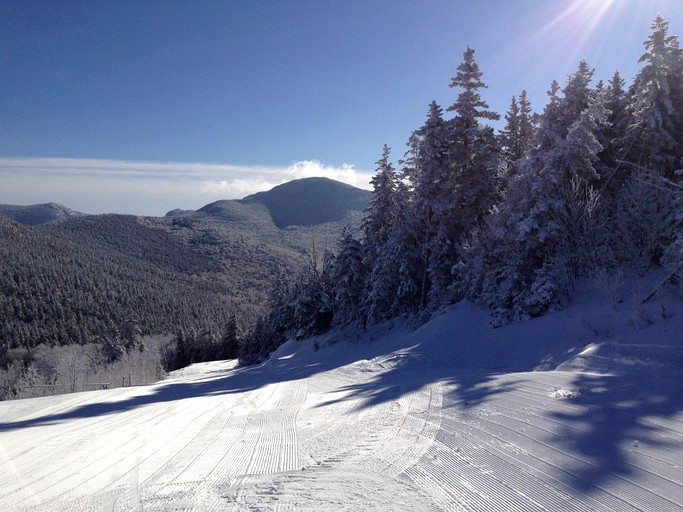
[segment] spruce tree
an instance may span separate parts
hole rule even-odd
[[[441,209],[440,205],[448,203],[448,188],[444,185],[448,183],[451,170],[450,161],[450,150],[449,127],[442,117],[442,108],[434,101],[430,104],[425,124],[411,135],[408,144],[409,148],[403,171],[410,185],[411,200],[408,205],[405,217],[403,221],[406,225],[403,230],[406,243],[414,249],[406,255],[402,272],[403,279],[402,288],[406,294],[409,288],[416,288],[419,292],[419,309],[426,307],[428,295],[431,287],[429,275],[429,269],[432,263],[432,255],[436,252],[435,241]]]
[[[228,320],[228,321],[224,328],[221,338],[220,357],[223,359],[233,359],[238,357],[238,352],[240,336],[240,332],[236,316],[233,314]]]
[[[537,152],[541,152],[548,151],[555,147],[564,137],[561,128],[561,104],[559,94],[561,87],[557,81],[554,79],[547,93],[549,99],[540,118],[539,127],[536,133],[536,139],[534,145]]]
[[[504,128],[500,133],[500,138],[501,154],[509,165],[519,158],[517,144],[520,130],[519,125],[519,106],[517,101],[517,97],[513,94],[510,106],[505,116],[506,124]]]
[[[541,315],[561,300],[565,277],[587,271],[587,266],[594,264],[597,241],[599,237],[598,220],[595,215],[599,197],[596,187],[599,177],[596,168],[602,147],[595,135],[607,119],[602,97],[593,97],[563,139],[555,139],[554,148],[534,151],[522,167],[520,174],[512,179],[501,208],[487,220],[487,228],[477,234],[471,266],[467,273],[468,292],[495,310],[494,323],[498,325],[509,320]],[[560,126],[542,119],[541,126]],[[555,115],[560,111],[553,106],[549,112]]]
[[[365,238],[365,243],[369,251],[374,255],[387,240],[395,219],[395,194],[398,178],[395,170],[389,159],[390,149],[385,143],[383,147],[382,157],[376,163],[376,172],[370,182],[373,187],[373,197],[365,212],[363,227]]]
[[[638,61],[644,64],[635,79],[630,91],[631,102],[630,111],[632,118],[627,131],[627,159],[638,166],[662,173],[668,180],[676,180],[675,171],[679,168],[683,152],[683,53],[679,47],[678,37],[668,35],[668,22],[658,15],[651,25],[652,33],[644,43],[645,52]]]
[[[520,94],[519,99],[513,95],[510,107],[505,116],[506,122],[506,126],[500,133],[501,156],[505,159],[507,166],[507,174],[510,176],[518,173],[520,163],[523,158],[532,147],[534,134],[531,106],[527,98],[526,92],[524,89]]]
[[[598,172],[601,176],[603,181],[602,186],[603,192],[611,197],[623,186],[627,170],[620,161],[624,156],[623,135],[629,122],[627,96],[624,88],[625,82],[617,70],[604,88],[604,106],[607,110],[607,120],[596,134],[603,149],[600,154],[600,161]]]
[[[519,143],[516,155],[518,159],[523,157],[533,146],[533,142],[535,134],[535,128],[534,123],[535,116],[532,110],[531,104],[528,99],[526,90],[522,90],[518,99],[519,109]]]
[[[479,91],[487,86],[482,80],[482,73],[474,58],[474,50],[468,47],[464,53],[463,62],[458,66],[456,75],[449,86],[460,90],[455,102],[447,110],[456,114],[448,124],[450,145],[448,159],[448,172],[439,201],[434,202],[434,209],[438,220],[435,247],[430,263],[429,273],[431,282],[430,301],[435,307],[454,301],[460,293],[454,285],[456,281],[455,270],[460,258],[460,249],[464,240],[481,221],[499,199],[501,187],[497,141],[492,128],[481,121],[499,119],[499,115],[489,110]]]
[[[564,139],[573,125],[588,106],[591,96],[591,90],[589,86],[595,69],[589,67],[588,63],[583,59],[579,64],[577,71],[569,75],[564,88],[562,89],[563,97],[560,101],[560,114],[558,131]]]
[[[389,318],[393,318],[412,311],[416,307],[418,288],[416,282],[416,272],[417,248],[412,228],[414,224],[410,221],[408,188],[400,179],[396,185],[396,190],[394,194],[394,222],[388,237],[378,254],[370,274],[370,280],[372,284],[368,292],[368,315],[370,322],[374,323]]]
[[[363,327],[367,321],[362,314],[363,293],[365,289],[366,272],[363,259],[363,248],[359,240],[355,238],[349,228],[345,227],[339,242],[339,251],[334,261],[331,272],[333,287],[334,322],[338,325],[356,324]]]
[[[393,299],[391,291],[397,289],[394,281],[396,277],[390,270],[394,263],[389,261],[388,243],[395,225],[398,209],[397,198],[397,191],[399,184],[398,176],[393,166],[389,160],[390,150],[388,146],[384,145],[381,159],[377,163],[376,173],[370,182],[373,186],[373,197],[366,211],[363,225],[364,237],[364,250],[363,263],[368,272],[366,283],[362,316],[374,323],[386,318]]]

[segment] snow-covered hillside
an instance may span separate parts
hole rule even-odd
[[[628,510],[674,511],[683,508],[683,300],[664,288],[644,305],[638,305],[654,283],[640,285],[611,284],[578,290],[573,306],[540,319],[490,330],[487,311],[465,304],[454,306],[414,332],[399,323],[383,325],[360,336],[337,332],[312,340],[288,342],[259,367],[235,368],[233,362],[202,363],[184,369],[154,385],[0,403],[0,510],[112,511],[153,510]]]

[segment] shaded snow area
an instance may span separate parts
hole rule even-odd
[[[414,511],[444,510],[683,511],[683,300],[671,291],[661,290],[643,306],[637,303],[651,290],[646,284],[576,289],[573,306],[542,318],[490,330],[487,312],[468,304],[455,305],[415,331],[396,321],[358,336],[339,331],[311,340],[289,342],[260,367],[235,368],[233,361],[195,364],[154,385],[0,403],[0,511],[333,510]]]

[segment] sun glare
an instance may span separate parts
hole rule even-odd
[[[498,49],[499,53],[496,57],[509,60],[513,59],[526,68],[524,88],[531,88],[540,81],[547,81],[548,86],[553,79],[562,83],[567,76],[576,70],[578,64],[583,58],[597,70],[609,76],[618,68],[626,78],[632,70],[624,69],[623,62],[637,62],[651,22],[659,12],[667,16],[672,16],[681,8],[669,0],[565,0],[559,1],[536,2],[525,10],[515,11],[519,30],[515,38],[508,41]]]
[[[591,38],[609,32],[620,11],[631,1],[625,0],[576,0],[569,3],[560,13],[555,15],[531,37],[536,42],[543,41],[555,48],[562,48],[569,51],[562,51],[569,61],[573,63],[580,59],[584,48]]]

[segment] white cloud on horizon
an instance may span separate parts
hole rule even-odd
[[[205,163],[160,162],[117,160],[57,158],[0,158],[0,204],[29,204],[56,202],[86,213],[128,213],[140,215],[163,215],[173,208],[194,209],[220,199],[236,199],[265,190],[294,179],[310,177],[327,177],[361,188],[369,189],[371,174],[356,170],[353,165],[345,164],[339,167],[327,166],[316,161],[300,161],[284,167],[264,166],[241,166]]]

